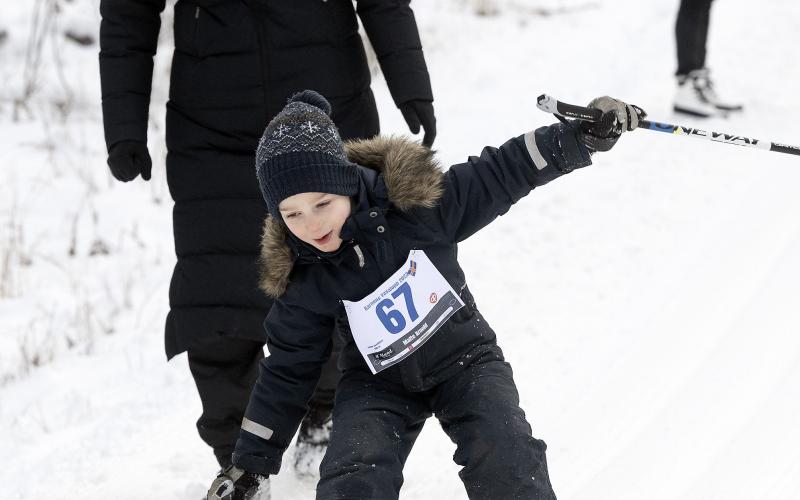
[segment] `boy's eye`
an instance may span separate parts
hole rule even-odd
[[[292,219],[297,217],[298,215],[298,213],[294,212],[286,215],[285,216],[286,219]]]
[[[317,204],[317,207],[320,208],[324,207],[330,204],[330,200],[326,200]]]

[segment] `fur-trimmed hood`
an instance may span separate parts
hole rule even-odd
[[[389,200],[395,208],[401,211],[408,211],[416,207],[433,207],[442,195],[442,179],[443,173],[430,149],[402,137],[379,137],[371,139],[346,142],[345,146],[349,161],[381,173],[388,193]],[[268,295],[276,299],[284,293],[295,261],[295,255],[287,240],[288,232],[283,223],[268,215],[264,222],[259,263],[259,287]]]

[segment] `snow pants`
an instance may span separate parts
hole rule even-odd
[[[678,67],[675,75],[686,75],[694,70],[705,68],[706,50],[706,45],[710,20],[710,12],[712,0],[681,0],[675,27]]]
[[[471,500],[498,499],[555,500],[548,474],[544,442],[531,436],[531,428],[521,408],[510,365],[502,361],[494,360],[473,365],[427,392],[411,393],[401,386],[360,370],[345,372],[337,388],[330,445],[320,467],[321,476],[317,489],[317,500],[397,500],[402,485],[404,464],[427,418],[435,415],[443,429],[457,446],[453,459],[462,468],[459,475]]]

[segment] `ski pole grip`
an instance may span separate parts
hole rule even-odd
[[[537,99],[537,107],[545,112],[552,113],[559,116],[576,119],[584,121],[594,122],[599,120],[602,113],[600,109],[591,108],[564,103],[546,94],[542,94]]]
[[[235,487],[233,482],[229,477],[221,476],[216,478],[207,494],[207,500],[228,500],[232,499],[235,492]]]
[[[539,109],[548,113],[556,114],[558,113],[557,106],[557,100],[546,94],[541,94],[537,99],[537,106]]]

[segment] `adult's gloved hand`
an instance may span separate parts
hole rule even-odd
[[[624,131],[631,131],[637,128],[640,120],[646,117],[646,112],[637,106],[629,104],[607,96],[603,96],[592,100],[589,104],[589,108],[599,109],[602,113],[600,119],[594,122],[580,121],[578,139],[582,142],[593,152],[598,151],[602,152],[610,150]]]
[[[119,142],[112,146],[107,161],[113,176],[118,180],[125,182],[133,180],[140,174],[144,180],[150,180],[151,174],[152,162],[146,144],[138,141],[126,141]]]
[[[419,133],[421,125],[424,129],[424,134],[422,144],[430,149],[436,136],[436,120],[432,101],[422,100],[410,100],[399,105],[402,114],[411,132],[415,134]]]
[[[209,488],[207,495],[207,500],[270,500],[270,492],[269,477],[247,472],[239,468],[234,465],[230,465],[219,473]]]

